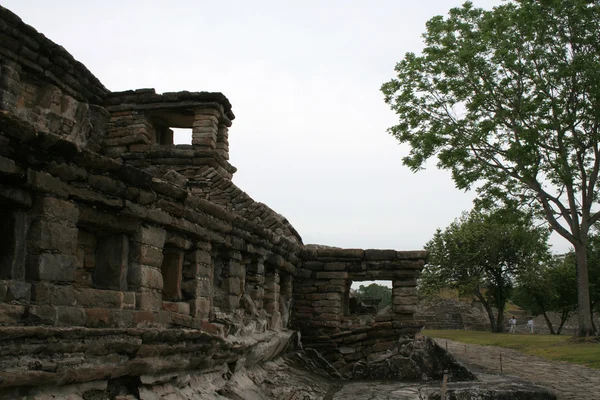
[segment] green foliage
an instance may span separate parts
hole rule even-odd
[[[482,302],[488,314],[493,331],[503,331],[503,311],[513,286],[515,276],[536,268],[548,258],[547,238],[548,230],[532,225],[531,217],[514,209],[503,209],[488,213],[475,210],[468,214],[464,214],[443,231],[438,230],[425,247],[430,253],[428,262],[423,271],[419,290],[426,295],[432,295],[445,288],[456,289],[461,296],[472,296]],[[493,313],[492,306],[499,310],[496,320]]]
[[[476,187],[480,195],[478,202],[487,207],[500,201],[529,206],[546,220],[554,230],[571,242],[578,254],[584,254],[589,230],[600,217],[598,210],[600,157],[600,36],[598,30],[600,3],[587,0],[554,1],[550,0],[514,0],[488,11],[476,8],[469,1],[459,8],[452,8],[447,17],[437,16],[428,21],[422,54],[407,53],[395,67],[396,77],[382,86],[385,100],[398,115],[399,123],[388,130],[398,141],[411,145],[411,151],[402,161],[413,170],[419,170],[429,158],[437,156],[439,168],[449,169],[458,188],[465,189]],[[578,284],[581,333],[590,333],[589,303],[586,260],[582,255],[578,260]]]
[[[382,285],[376,283],[372,283],[366,286],[361,284],[358,289],[354,293],[356,297],[365,297],[378,298],[383,300],[379,304],[379,308],[391,305],[392,292],[392,288]]]
[[[534,314],[544,314],[550,333],[555,334],[554,328],[546,313],[550,311],[558,312],[561,316],[561,321],[556,333],[560,334],[563,325],[568,317],[577,307],[576,277],[576,268],[573,257],[565,256],[555,256],[552,260],[536,269],[525,271],[518,276],[518,283],[512,297],[514,303],[530,311]]]

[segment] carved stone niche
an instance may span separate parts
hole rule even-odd
[[[29,224],[27,214],[24,212],[16,210],[0,210],[0,217],[0,252],[0,279],[16,279],[21,280],[25,278],[26,252],[26,239]]]

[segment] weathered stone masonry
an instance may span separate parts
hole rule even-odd
[[[230,180],[236,170],[229,162],[228,131],[235,117],[228,99],[220,93],[188,92],[156,94],[153,88],[114,93],[106,89],[79,61],[0,6],[0,395],[15,396],[55,393],[113,392],[135,386],[141,398],[167,381],[186,386],[188,399],[200,395],[205,376],[224,376],[274,358],[294,345],[295,330],[302,334],[304,345],[316,349],[343,372],[351,370],[357,362],[372,360],[414,337],[423,324],[414,320],[417,278],[427,255],[420,251],[340,249],[303,245],[301,237],[284,217],[248,196]],[[349,289],[353,280],[392,280],[393,304],[391,315],[381,316],[368,326],[356,325],[348,313]],[[172,128],[192,128],[193,137],[190,145],[173,145]]]
[[[415,334],[422,328],[423,323],[414,319],[417,303],[416,280],[423,266],[426,255],[425,251],[410,251],[343,249],[308,245],[303,248],[301,255],[302,261],[296,275],[294,289],[294,327],[301,331],[304,344],[317,349],[335,366],[342,371],[348,370],[357,360],[373,360],[387,351],[397,347],[399,338],[413,339]],[[349,290],[353,281],[388,280],[392,282],[392,314],[376,316],[370,324],[362,325],[349,314]]]

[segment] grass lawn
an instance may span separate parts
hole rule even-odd
[[[424,330],[423,334],[430,337],[446,339],[467,343],[508,348],[520,351],[524,353],[542,357],[553,360],[560,360],[585,365],[592,368],[600,369],[600,342],[584,341],[576,341],[570,336],[565,336],[534,334],[519,334],[497,333],[478,331],[454,330]]]

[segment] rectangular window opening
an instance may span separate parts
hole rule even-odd
[[[172,132],[172,139],[171,143],[176,145],[183,144],[192,145],[192,128],[169,128]]]
[[[358,281],[352,282],[348,302],[348,310],[349,314],[378,314],[385,313],[388,308],[391,313],[392,295],[392,281],[388,280],[376,281]]]

